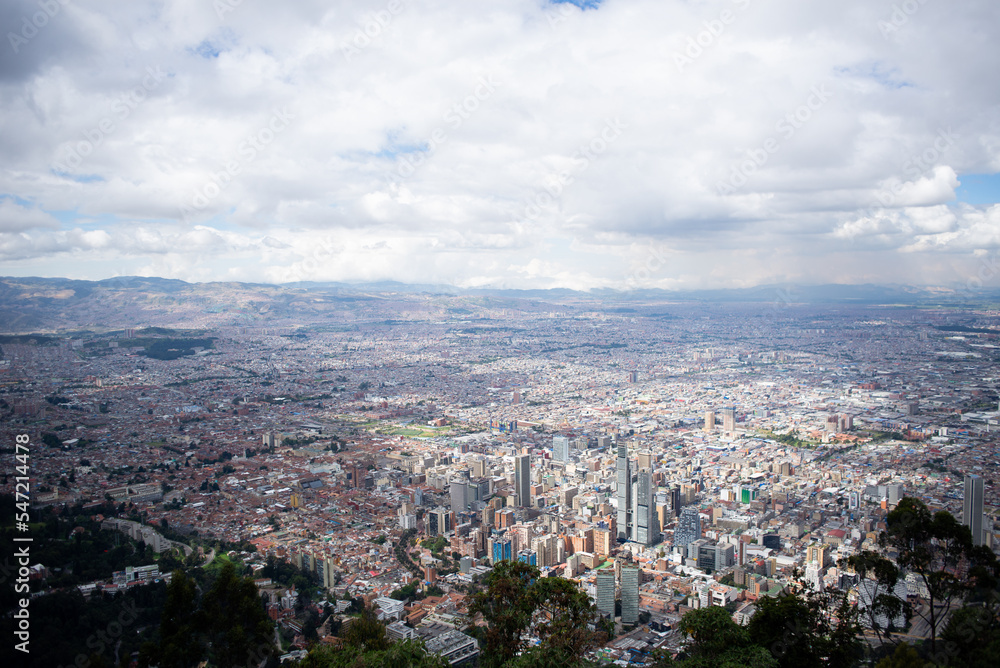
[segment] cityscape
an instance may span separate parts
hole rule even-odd
[[[704,302],[625,294],[605,299],[583,293],[467,295],[425,291],[161,284],[156,281],[76,282],[74,298],[56,281],[6,278],[4,310],[17,309],[44,325],[57,318],[62,328],[3,334],[0,370],[4,444],[30,435],[30,514],[96,518],[99,531],[141,544],[146,560],[85,581],[66,572],[72,562],[31,562],[30,587],[35,597],[71,586],[86,596],[113,596],[170,578],[168,564],[209,565],[222,559],[243,565],[264,597],[278,652],[286,661],[304,657],[311,645],[333,640],[328,620],[349,618],[354,600],[373,609],[393,639],[419,638],[457,666],[479,662],[481,641],[468,634],[472,595],[501,561],[523,563],[573,583],[592,602],[595,622],[612,621],[607,639],[589,651],[593,660],[644,663],[657,652],[680,653],[687,644],[681,620],[688,611],[722,607],[739,625],[750,622],[761,600],[806,586],[817,592],[842,592],[861,613],[872,604],[878,588],[847,561],[878,546],[890,512],[907,496],[952,515],[970,530],[973,544],[995,549],[1000,411],[996,309],[870,303]],[[910,643],[929,639],[926,587],[914,571],[897,583],[914,610],[896,629]],[[308,606],[302,606],[295,586],[271,576],[275,559],[311,576]],[[71,329],[66,326],[73,313],[100,313]],[[4,490],[14,495],[16,472],[4,469]],[[198,315],[168,305],[197,303]]]
[[[0,4],[0,613],[3,668],[994,668],[1000,655],[1000,71],[1000,2],[912,0],[502,0],[284,0],[280,3],[233,0],[6,0]]]

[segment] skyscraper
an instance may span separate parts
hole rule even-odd
[[[602,616],[613,619],[615,615],[616,585],[615,573],[614,568],[609,567],[601,569],[597,573],[596,582],[597,604],[598,613]]]
[[[569,462],[570,458],[570,441],[568,437],[564,436],[554,436],[552,442],[552,454],[553,460],[563,462]]]
[[[492,546],[492,561],[494,565],[500,561],[505,560],[512,560],[513,556],[512,542],[510,539],[503,538],[494,540]]]
[[[635,540],[642,545],[649,546],[659,543],[659,524],[655,510],[655,490],[652,478],[652,470],[645,468],[638,471],[637,491],[636,495]]]
[[[735,431],[735,408],[725,408],[721,410],[723,422],[723,430],[727,432]]]
[[[676,485],[672,485],[669,491],[669,506],[675,517],[679,516],[682,508],[681,497],[681,493],[680,488]]]
[[[456,478],[451,480],[450,485],[450,492],[452,511],[457,514],[467,511],[469,503],[469,489],[465,480]]]
[[[451,514],[448,509],[441,507],[437,507],[431,511],[425,516],[427,524],[427,533],[430,535],[441,535],[451,530]]]
[[[616,476],[617,514],[617,528],[619,540],[629,540],[632,526],[632,485],[631,464],[628,458],[628,451],[626,442],[619,442],[618,447],[618,452]]]
[[[983,516],[984,494],[984,482],[982,477],[978,475],[966,475],[964,481],[963,524],[969,527],[972,534],[973,545],[983,545]]]
[[[629,565],[622,567],[621,574],[622,624],[634,624],[638,622],[639,586],[639,577],[640,569],[636,566]]]
[[[531,457],[529,454],[516,456],[515,463],[515,501],[517,506],[524,507],[530,507],[531,503],[530,485]]]
[[[687,545],[693,542],[701,537],[701,526],[699,510],[696,506],[687,506],[682,509],[677,528],[674,535],[674,546]]]

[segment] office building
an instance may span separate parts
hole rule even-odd
[[[674,532],[674,546],[687,545],[701,538],[701,523],[699,509],[694,506],[687,506],[682,509],[677,528]]]
[[[467,511],[469,504],[469,489],[465,480],[457,478],[450,481],[450,494],[452,511],[457,514]]]
[[[653,470],[653,456],[651,451],[647,450],[642,450],[637,455],[637,470],[648,469]]]
[[[723,422],[723,430],[727,432],[735,431],[735,408],[725,408],[721,410]]]
[[[646,467],[638,472],[636,499],[635,530],[635,541],[643,545],[650,546],[659,542],[659,524],[655,509],[655,487],[652,480],[652,471]]]
[[[637,566],[628,565],[621,567],[621,585],[622,619],[622,624],[634,624],[638,622],[639,606],[639,596],[640,570]]]
[[[674,517],[679,517],[682,508],[681,491],[678,486],[674,485],[668,491],[668,505]]]
[[[609,567],[597,571],[596,582],[597,604],[598,613],[602,616],[613,619],[615,617],[616,585],[615,572],[613,568]]]
[[[527,454],[516,456],[515,463],[515,502],[518,507],[531,507],[531,495],[530,491],[531,481],[530,477],[531,471],[531,456]]]
[[[537,554],[534,550],[528,549],[519,551],[517,555],[517,561],[523,562],[533,566],[538,566],[539,564]]]
[[[632,474],[631,463],[628,457],[628,451],[626,442],[620,442],[618,446],[618,453],[616,471],[617,520],[618,539],[623,542],[631,537],[631,530],[633,525],[632,510]]]
[[[427,526],[427,533],[430,535],[443,535],[452,529],[451,524],[451,513],[448,509],[441,507],[437,507],[429,512],[426,516]]]
[[[807,563],[815,562],[821,567],[826,565],[829,558],[829,545],[823,544],[815,544],[807,546]]]
[[[554,436],[552,442],[552,457],[554,461],[565,462],[570,462],[570,439],[565,436]]]
[[[709,431],[715,429],[715,413],[712,411],[706,411],[704,417],[704,430]]]
[[[512,541],[508,538],[501,538],[493,540],[491,557],[494,565],[499,562],[505,560],[509,561],[513,559],[513,546]]]
[[[983,545],[983,517],[984,495],[984,479],[978,475],[965,475],[964,482],[963,525],[969,527],[974,545]]]

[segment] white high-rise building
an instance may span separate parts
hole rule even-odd
[[[632,486],[631,463],[628,457],[628,451],[626,442],[619,442],[618,447],[618,454],[616,472],[617,520],[618,539],[626,540],[630,539],[633,521],[632,514]]]
[[[554,436],[552,442],[552,456],[553,460],[561,462],[570,462],[570,441],[568,437],[564,436]]]

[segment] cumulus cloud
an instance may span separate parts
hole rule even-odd
[[[0,251],[22,274],[48,269],[59,254],[72,253],[80,273],[101,279],[111,256],[172,277],[281,281],[388,279],[519,286],[624,287],[646,261],[635,249],[669,247],[672,259],[637,277],[640,284],[667,287],[737,286],[791,278],[808,282],[874,280],[961,280],[953,257],[997,247],[993,210],[953,202],[962,173],[991,173],[1000,165],[1000,90],[990,84],[1000,64],[991,29],[1000,17],[996,2],[926,3],[900,21],[891,4],[853,0],[830,6],[792,2],[608,0],[586,3],[513,0],[488,6],[456,0],[292,1],[277,8],[247,3],[131,2],[123,10],[70,2],[0,61],[0,197]],[[38,5],[20,0],[0,10],[0,21],[17,35]]]
[[[59,228],[59,222],[55,217],[37,208],[22,205],[10,198],[2,198],[0,202],[0,233],[21,232],[37,228]]]

